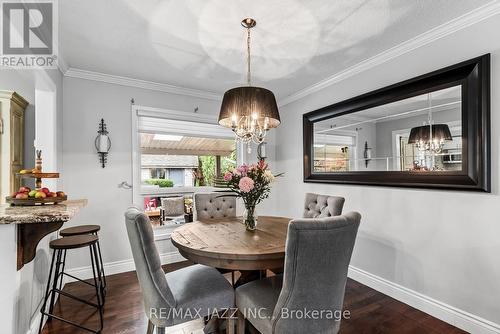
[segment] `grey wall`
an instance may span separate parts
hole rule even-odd
[[[1,69],[0,74],[0,89],[15,91],[25,98],[30,104],[26,110],[25,119],[25,167],[34,167],[34,149],[33,142],[35,138],[35,89],[53,90],[57,95],[57,129],[45,129],[51,132],[56,132],[57,158],[59,167],[62,161],[61,148],[62,138],[61,134],[62,118],[62,74],[57,70],[9,70]],[[0,282],[0,286],[16,290],[15,299],[4,306],[14,308],[15,319],[1,319],[5,329],[12,328],[15,333],[26,333],[30,328],[35,329],[38,324],[39,309],[48,275],[48,243],[50,239],[54,238],[56,234],[50,234],[39,243],[35,259],[23,267],[19,272],[15,273],[15,284]],[[2,256],[17,256],[13,254],[2,254]],[[4,268],[5,272],[12,269]]]
[[[500,97],[499,91],[500,69],[500,19],[498,15],[467,28],[332,85],[281,108],[282,124],[277,130],[276,139],[278,168],[286,174],[276,190],[281,194],[276,205],[277,214],[294,217],[300,216],[305,192],[315,192],[346,197],[345,211],[356,210],[363,216],[351,265],[378,277],[498,324],[500,320],[498,301],[500,294],[500,267],[498,257],[500,253],[498,210],[500,203],[499,189]],[[491,99],[492,113],[492,194],[470,192],[427,190],[302,183],[302,150],[298,149],[302,144],[302,117],[303,113],[435,70],[486,53],[492,53],[492,95]]]
[[[117,185],[123,181],[132,182],[131,115],[130,99],[134,98],[137,105],[190,112],[198,105],[200,113],[217,115],[220,108],[220,102],[105,83],[64,77],[64,123],[63,134],[64,138],[63,151],[64,163],[63,167],[64,189],[70,198],[88,198],[88,206],[67,225],[96,224],[101,225],[100,237],[104,263],[115,264],[132,259],[124,223],[123,213],[132,202],[132,191],[118,188]],[[100,166],[93,142],[97,134],[98,124],[101,118],[105,119],[112,142],[112,148],[108,157],[108,163],[104,169]],[[87,252],[74,252],[75,256],[69,257],[68,269],[90,266]],[[175,250],[169,240],[157,242],[161,253],[165,253]],[[268,154],[273,155],[273,144],[268,145]],[[264,206],[260,213],[266,212]]]

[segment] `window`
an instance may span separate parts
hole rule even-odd
[[[234,139],[181,136],[176,136],[169,134],[158,134],[140,133],[141,161],[141,181],[144,186],[156,187],[160,188],[214,186],[217,179],[221,177],[223,172],[236,166],[236,148]]]
[[[159,240],[168,237],[172,226],[192,219],[193,201],[194,194],[198,192],[209,192],[217,190],[214,186],[225,170],[236,167],[237,159],[244,159],[239,155],[232,131],[217,125],[216,115],[211,115],[182,112],[137,106],[132,106],[133,155],[133,198],[136,205],[143,205],[146,213],[154,224],[163,226],[155,229],[155,238]],[[165,213],[172,211],[168,206],[172,203],[179,203],[175,200],[167,201],[165,198],[184,198],[184,214],[179,213],[173,217]]]
[[[352,169],[353,164],[357,163],[355,153],[356,134],[347,133],[340,135],[320,134],[316,136],[314,144],[314,172],[329,172],[348,171]]]
[[[314,172],[319,172],[349,171],[349,146],[341,146],[322,144],[315,144],[314,147]]]

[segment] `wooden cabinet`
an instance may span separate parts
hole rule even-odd
[[[23,169],[24,161],[24,113],[28,103],[25,99],[15,92],[0,90],[0,153],[1,157],[0,170],[0,203],[4,203],[6,195],[8,196],[19,188],[20,184],[19,178],[14,174]]]

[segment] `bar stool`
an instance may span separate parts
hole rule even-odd
[[[65,237],[79,235],[98,235],[98,231],[100,231],[100,225],[78,225],[80,226],[71,227],[60,230],[59,233],[60,236]],[[98,239],[97,244],[98,256],[100,264],[101,270],[101,275],[103,280],[102,291],[104,298],[106,294],[106,275],[105,275],[103,262],[101,252],[99,240]],[[66,257],[66,251],[63,254],[64,261]],[[65,274],[69,276],[71,275]],[[64,266],[63,269],[64,272]],[[61,282],[62,285],[62,279]]]
[[[41,315],[40,325],[38,334],[40,334],[42,330],[44,316],[48,316],[48,321],[53,318],[85,330],[95,333],[101,333],[103,326],[103,306],[102,281],[100,264],[98,260],[98,253],[97,248],[98,236],[94,235],[77,235],[57,239],[50,242],[49,246],[53,251],[48,280],[44,299],[42,307],[40,311]],[[73,299],[85,304],[95,307],[99,311],[100,321],[100,329],[94,330],[72,321],[53,314],[53,310],[56,293]],[[64,273],[65,261],[65,257],[67,250],[83,248],[89,246],[90,253],[93,277],[94,284],[88,282],[71,275]],[[97,303],[90,302],[79,297],[68,293],[58,288],[58,281],[63,279],[64,274],[81,282],[94,287],[96,292]],[[47,303],[50,298],[49,311],[46,312]],[[54,277],[52,281],[52,275],[55,264]]]

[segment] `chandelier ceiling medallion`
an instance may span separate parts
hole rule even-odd
[[[252,142],[259,144],[263,142],[269,129],[278,127],[280,123],[280,118],[275,97],[272,91],[261,87],[252,86],[251,81],[251,66],[250,29],[256,26],[256,21],[251,18],[245,18],[240,24],[247,29],[247,86],[233,88],[225,92],[221,106],[218,123],[222,126],[230,128],[235,134],[236,140],[248,144]]]

